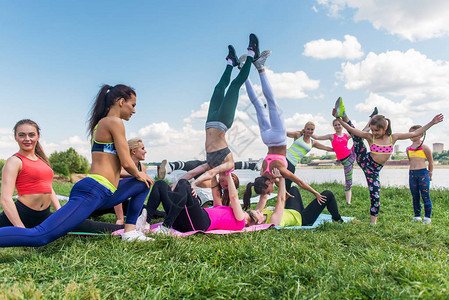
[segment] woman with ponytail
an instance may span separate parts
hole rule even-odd
[[[89,124],[89,130],[92,140],[92,164],[88,176],[75,184],[71,191],[69,201],[39,225],[30,229],[14,227],[0,228],[0,247],[23,246],[40,246],[48,244],[70,231],[85,220],[91,213],[97,209],[112,207],[131,197],[124,232],[122,239],[128,241],[147,241],[152,240],[136,230],[136,221],[145,200],[149,192],[149,184],[154,183],[147,175],[139,171],[131,158],[126,138],[123,120],[128,121],[135,112],[136,100],[136,92],[131,88],[124,85],[118,85],[114,86],[104,85],[98,94],[93,107]],[[119,182],[121,166],[134,177]]]
[[[262,167],[260,172],[261,176],[255,179],[254,183],[248,183],[243,199],[244,201],[244,209],[248,209],[250,205],[251,192],[251,188],[254,187],[255,192],[261,196],[257,208],[260,212],[264,207],[269,194],[274,190],[273,184],[279,182],[279,178],[273,175],[273,170],[277,169],[283,178],[288,179],[296,183],[302,188],[314,194],[320,204],[325,203],[325,196],[320,194],[307,184],[294,175],[288,168],[286,156],[287,147],[286,146],[286,130],[284,121],[278,109],[278,106],[267,78],[264,65],[271,51],[264,50],[257,61],[252,62],[258,71],[262,86],[262,90],[267,102],[268,112],[256,94],[249,79],[246,80],[245,84],[248,95],[255,108],[262,140],[268,148],[268,152],[262,164]],[[242,56],[239,60],[243,61]]]
[[[443,114],[436,115],[428,124],[416,130],[405,133],[392,133],[390,120],[382,115],[376,115],[372,117],[363,131],[354,128],[349,118],[346,113],[346,109],[340,96],[337,100],[334,108],[332,114],[353,137],[354,150],[357,162],[360,167],[364,172],[369,190],[371,203],[370,212],[370,225],[376,225],[380,206],[380,185],[379,174],[383,166],[393,153],[393,147],[397,140],[409,139],[421,135],[434,125],[443,121]],[[370,152],[368,152],[364,144],[363,139],[367,141],[370,148]],[[364,131],[369,128],[371,132]]]
[[[50,208],[50,204],[56,210],[61,208],[60,204],[52,187],[53,173],[50,163],[39,142],[40,136],[40,129],[37,123],[28,119],[23,119],[16,123],[13,130],[15,139],[19,146],[19,151],[8,159],[4,165],[2,175],[1,198],[0,203],[4,211],[0,215],[0,227],[12,226],[26,228],[36,227],[51,215]],[[73,231],[82,232],[89,232],[96,233],[109,231],[110,232],[123,228],[123,226],[118,226],[113,224],[97,222],[86,220]],[[18,200],[13,202],[14,187],[18,192]]]

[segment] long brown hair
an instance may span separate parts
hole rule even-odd
[[[16,123],[13,129],[14,135],[15,137],[17,133],[17,128],[22,125],[29,125],[34,126],[36,130],[39,136],[40,136],[40,128],[37,123],[29,119],[22,119]],[[47,165],[51,166],[50,162],[47,156],[46,156],[40,143],[37,141],[35,148],[35,155],[40,159],[46,163]]]
[[[228,189],[225,189],[224,192],[222,192],[221,199],[222,197],[222,205],[225,206],[229,206],[230,204],[229,193]],[[231,173],[231,176],[233,180],[234,184],[237,190],[239,187],[239,178],[233,173]],[[222,191],[223,190],[220,184],[218,183],[219,190]]]
[[[126,101],[130,99],[132,95],[136,96],[135,90],[128,86],[121,84],[113,86],[107,85],[103,85],[97,95],[94,103],[91,109],[91,115],[89,119],[89,127],[88,125],[89,135],[92,137],[95,127],[101,119],[105,117],[108,113],[110,108],[114,103],[122,98]]]
[[[383,128],[387,127],[386,131],[385,129],[385,134],[389,136],[392,134],[391,125],[391,120],[382,115],[376,115],[374,116],[373,116],[370,122],[370,126],[375,126],[378,128]]]

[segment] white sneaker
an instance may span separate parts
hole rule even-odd
[[[158,172],[158,178],[163,179],[165,178],[166,174],[170,174],[173,171],[170,165],[167,161],[168,160],[163,160],[159,166],[158,167],[157,174]]]
[[[136,230],[140,232],[148,231],[150,228],[150,224],[146,222],[147,218],[147,211],[144,207],[141,214],[138,218],[136,222]]]
[[[420,217],[414,217],[412,220],[412,221],[417,222],[422,222],[422,218]]]
[[[270,50],[264,50],[260,55],[253,63],[257,70],[263,70],[265,67],[265,63],[267,59],[270,55],[272,51]]]
[[[238,69],[241,69],[245,63],[247,58],[247,54],[244,54],[240,56],[239,61]]]
[[[423,224],[430,224],[431,222],[431,218],[425,217],[424,216],[423,222],[422,220]]]
[[[167,227],[163,225],[161,225],[157,228],[151,233],[159,235],[171,236],[173,235],[172,231]]]
[[[265,158],[262,158],[258,160],[255,167],[255,170],[259,171],[261,170],[264,159]]]
[[[121,235],[123,241],[129,242],[138,241],[154,241],[155,239],[145,236],[146,235],[141,232],[136,230],[131,230],[133,231],[126,232]]]

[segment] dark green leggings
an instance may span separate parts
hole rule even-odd
[[[241,87],[248,77],[253,59],[252,57],[248,56],[244,65],[235,79],[231,83],[226,93],[225,90],[229,83],[233,66],[227,65],[225,70],[219,82],[215,87],[210,103],[207,120],[206,123],[216,121],[223,123],[228,129],[232,126],[238,101],[240,87]]]

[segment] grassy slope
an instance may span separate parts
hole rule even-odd
[[[358,220],[348,224],[326,224],[314,230],[287,230],[279,231],[272,229],[251,233],[220,236],[199,234],[184,238],[158,237],[153,243],[122,243],[114,236],[98,237],[64,237],[46,246],[39,248],[10,248],[0,249],[0,299],[7,298],[189,298],[369,298],[449,297],[449,234],[447,230],[449,221],[448,190],[432,191],[433,211],[432,225],[427,226],[410,222],[413,213],[410,195],[408,189],[384,188],[381,193],[382,204],[379,224],[375,227],[369,227],[369,192],[363,187],[353,187],[353,206],[345,205],[343,186],[338,184],[313,185],[316,190],[330,189],[336,193],[342,215],[353,216]],[[71,184],[55,184],[57,194],[68,195]],[[304,191],[305,203],[311,201],[311,195]],[[114,216],[108,216],[102,219],[112,221]]]

